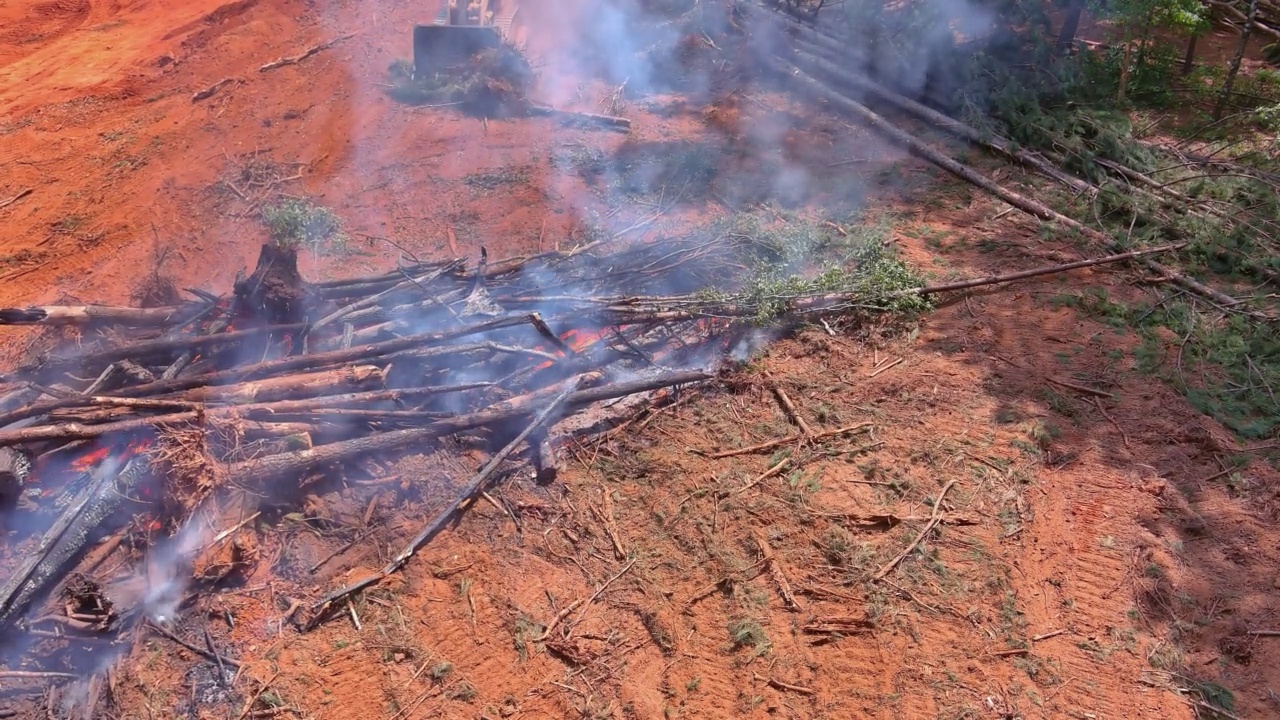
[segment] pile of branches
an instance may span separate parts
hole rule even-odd
[[[473,56],[442,67],[415,71],[410,62],[398,61],[390,66],[391,86],[388,93],[402,102],[427,105],[459,105],[465,112],[486,117],[505,117],[524,114],[534,82],[533,69],[523,54],[513,46],[504,42],[495,47],[482,50]]]
[[[46,326],[73,339],[1,378],[10,391],[0,402],[0,481],[7,498],[9,527],[49,527],[13,545],[10,574],[0,590],[0,633],[55,619],[120,629],[169,612],[151,600],[114,596],[90,604],[115,609],[99,618],[68,618],[60,607],[34,613],[70,578],[86,572],[86,552],[102,537],[142,549],[157,535],[179,537],[185,553],[196,552],[269,506],[298,508],[320,484],[377,477],[371,466],[431,451],[445,441],[473,445],[493,458],[446,509],[449,514],[483,491],[512,455],[523,448],[541,475],[554,470],[551,427],[571,414],[590,411],[578,432],[603,432],[612,416],[598,408],[601,401],[656,392],[674,400],[674,389],[713,379],[718,366],[761,319],[784,322],[806,312],[852,313],[894,307],[895,299],[867,297],[883,290],[884,264],[865,254],[838,284],[827,273],[818,281],[751,285],[752,268],[780,262],[778,245],[722,227],[656,242],[489,262],[482,249],[479,261],[411,262],[379,275],[312,283],[297,271],[296,245],[264,244],[257,267],[224,296],[191,289],[196,301],[165,307],[54,306],[0,309],[0,324]],[[445,522],[438,518],[385,569],[355,587],[364,587],[399,569]],[[316,601],[302,625],[317,624],[348,590]]]
[[[398,60],[389,66],[388,94],[398,101],[414,105],[438,107],[454,107],[471,116],[483,118],[501,118],[535,116],[552,116],[564,122],[624,131],[631,127],[628,119],[614,116],[558,110],[535,102],[531,97],[536,78],[532,67],[525,55],[516,46],[504,41],[494,47],[484,49],[471,56],[437,68],[416,69],[410,61]]]

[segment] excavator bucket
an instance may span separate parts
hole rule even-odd
[[[459,25],[419,25],[414,27],[413,42],[413,59],[415,76],[419,77],[445,67],[462,62],[484,50],[497,47],[501,42],[500,32],[493,26]]]

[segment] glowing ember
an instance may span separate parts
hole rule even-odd
[[[89,452],[74,460],[70,465],[71,469],[77,472],[86,472],[96,466],[108,457],[111,451],[111,447],[103,447]]]

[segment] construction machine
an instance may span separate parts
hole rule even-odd
[[[413,38],[414,76],[419,77],[467,59],[484,50],[496,47],[505,40],[511,41],[512,26],[518,11],[516,0],[446,0],[446,5],[440,11],[432,25],[415,25]]]

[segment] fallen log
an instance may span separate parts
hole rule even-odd
[[[54,326],[73,325],[82,326],[97,323],[105,323],[138,327],[162,325],[172,322],[191,309],[186,306],[174,306],[154,308],[137,308],[96,305],[79,306],[40,306],[21,308],[0,308],[0,325],[47,325]]]
[[[204,420],[228,420],[239,417],[252,417],[260,420],[275,415],[296,414],[347,406],[387,402],[396,403],[409,399],[490,387],[492,383],[483,382],[450,386],[435,386],[405,389],[370,391],[295,400],[242,404],[220,407],[197,406],[189,410],[146,417],[111,421],[117,415],[99,414],[77,416],[74,422],[63,422],[19,429],[13,428],[0,431],[0,447],[27,442],[86,439],[158,427],[200,422]]]
[[[821,58],[798,49],[793,53],[797,65],[831,81],[871,94],[903,111],[953,135],[1026,167],[1064,185],[1072,190],[1094,196],[1101,190],[1096,185],[1071,175],[1035,154],[1015,148],[1007,140],[994,135],[981,133],[976,129],[895,92],[869,79],[840,68]]]
[[[236,331],[191,337],[165,339],[128,344],[81,355],[60,355],[49,358],[44,367],[75,365],[81,367],[97,367],[121,360],[136,360],[190,351],[206,351],[211,347],[236,343],[243,340],[268,335],[280,337],[303,330],[305,324],[292,324],[259,327]]]
[[[939,152],[914,136],[898,128],[871,110],[806,74],[799,68],[771,58],[764,58],[764,63],[781,76],[790,78],[834,106],[857,118],[868,126],[914,153],[961,179],[999,198],[1014,207],[1047,222],[1056,222],[1107,248],[1122,251],[1126,250],[1118,241],[1050,208],[1042,203],[1014,192],[998,184],[969,167]],[[1224,308],[1238,305],[1241,301],[1214,289],[1148,258],[1143,258],[1142,262],[1147,268],[1196,295]]]
[[[212,403],[237,404],[282,400],[291,397],[324,395],[339,390],[352,390],[373,385],[381,385],[386,379],[386,370],[373,365],[361,365],[311,373],[287,375],[252,381],[234,385],[219,385],[198,387],[166,399],[170,399],[190,403],[208,404]]]

